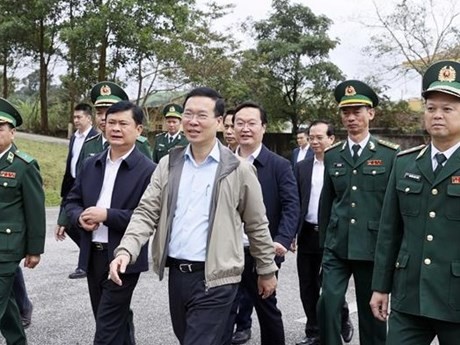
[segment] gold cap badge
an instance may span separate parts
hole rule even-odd
[[[353,86],[350,85],[346,87],[345,92],[345,96],[352,96],[356,95],[356,92]]]
[[[111,90],[110,86],[106,85],[103,85],[100,90],[100,94],[104,96],[112,95],[111,94]]]
[[[169,108],[169,112],[176,112],[176,110],[174,106],[172,106]]]
[[[451,82],[455,81],[456,77],[456,73],[455,69],[451,66],[444,66],[440,71],[438,76],[438,80],[442,82]]]

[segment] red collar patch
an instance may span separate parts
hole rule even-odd
[[[452,184],[460,184],[460,176],[452,176],[451,178]]]

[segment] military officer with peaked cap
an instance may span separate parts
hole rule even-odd
[[[102,151],[109,146],[105,136],[105,115],[108,108],[112,105],[122,100],[129,100],[129,97],[123,89],[115,83],[108,81],[103,81],[94,86],[91,91],[91,99],[96,109],[96,124],[100,132],[99,134],[87,139],[83,145],[77,164],[77,175],[83,163],[86,158]],[[147,138],[143,136],[138,136],[136,143],[136,147],[145,155],[152,160],[152,153]]]
[[[171,103],[166,105],[163,109],[163,113],[167,127],[168,131],[167,132],[158,134],[155,138],[153,153],[153,160],[158,163],[161,158],[168,154],[171,149],[178,146],[186,146],[188,142],[184,134],[180,132],[180,130],[182,115],[183,110],[181,106],[177,104]]]
[[[24,265],[29,268],[33,268],[40,262],[40,255],[44,252],[45,232],[45,213],[43,183],[36,160],[16,148],[13,142],[16,127],[22,125],[22,119],[17,109],[6,100],[0,97],[0,331],[6,340],[6,344],[27,345],[26,336],[24,332],[18,307],[15,301],[14,293],[12,289],[16,270],[21,260],[25,258]]]
[[[398,150],[397,145],[376,138],[369,133],[369,124],[375,115],[374,109],[379,101],[374,91],[365,83],[355,80],[348,80],[338,85],[335,90],[335,97],[338,103],[342,122],[347,131],[348,137],[332,146],[326,151],[324,160],[325,172],[319,215],[320,246],[324,247],[322,267],[323,276],[321,296],[318,303],[318,312],[320,331],[320,340],[322,344],[331,345],[342,344],[341,335],[341,311],[350,276],[354,276],[359,320],[360,345],[381,345],[385,344],[386,324],[374,318],[369,305],[375,245],[379,228],[380,215],[387,183],[395,156]],[[344,340],[349,343],[350,338]]]
[[[460,335],[460,118],[460,64],[452,61],[441,61],[429,67],[423,77],[422,95],[425,100],[425,111],[424,118],[425,128],[430,135],[432,142],[401,152],[396,158],[385,198],[376,252],[372,288],[374,292],[371,302],[372,311],[376,317],[384,321],[388,315],[388,296],[391,292],[391,313],[389,317],[388,344],[415,345],[429,345],[436,335],[440,345],[455,345],[459,343]]]

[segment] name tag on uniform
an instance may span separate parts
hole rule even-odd
[[[421,179],[421,175],[413,174],[415,173],[406,172],[404,176],[406,178],[418,181],[422,180]]]
[[[368,160],[367,163],[368,166],[382,166],[384,164],[382,160]]]
[[[0,177],[9,178],[10,178],[14,179],[16,175],[16,172],[2,171],[0,171]]]
[[[345,166],[344,165],[343,163],[333,163],[333,167],[337,168],[341,168]]]
[[[460,176],[452,176],[451,178],[452,184],[460,184]]]

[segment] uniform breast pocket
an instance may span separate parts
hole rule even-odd
[[[362,171],[363,175],[362,188],[365,190],[372,191],[385,190],[387,185],[387,171],[386,167],[382,166],[365,166]]]
[[[448,185],[447,188],[447,199],[445,203],[444,204],[446,214],[446,218],[450,219],[451,220],[460,220],[460,185]]]
[[[418,216],[420,212],[420,205],[421,199],[420,199],[423,188],[422,182],[414,181],[406,179],[402,179],[397,181],[396,188],[398,192],[398,198],[399,196],[401,214],[408,216]]]
[[[0,252],[6,253],[10,253],[19,252],[22,250],[22,245],[24,242],[24,238],[23,240],[24,233],[22,229],[18,224],[8,223],[0,224]]]
[[[16,179],[6,179],[2,178],[4,179],[0,179],[0,203],[8,203],[12,202],[15,198],[18,192],[16,188],[17,188],[17,184],[18,184]]]
[[[334,185],[334,189],[337,191],[345,191],[348,185],[347,170],[345,167],[335,167],[329,169],[328,172]]]

